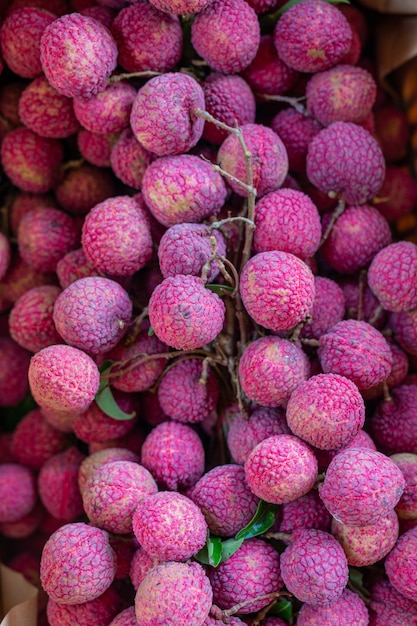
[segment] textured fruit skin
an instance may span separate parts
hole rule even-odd
[[[398,517],[395,511],[391,510],[374,524],[357,527],[344,524],[335,519],[332,520],[331,528],[331,532],[344,549],[349,565],[360,567],[371,565],[375,563],[387,555],[393,547],[398,537],[399,527]]]
[[[53,455],[60,452],[67,446],[68,442],[66,435],[53,427],[45,420],[40,409],[36,408],[25,415],[18,423],[13,433],[12,447],[12,451],[17,461],[35,470],[39,470],[45,461]]]
[[[133,102],[136,96],[136,89],[127,82],[119,81],[120,82],[107,84],[105,88],[97,94],[87,98],[79,97],[73,97],[74,112],[77,119],[84,128],[95,133],[108,134],[118,132],[129,126],[130,115]]]
[[[56,19],[56,15],[48,11],[33,7],[24,7],[14,11],[5,19],[0,30],[0,41],[2,57],[10,69],[19,76],[26,78],[34,78],[42,74],[42,68],[40,58],[40,43],[44,30],[48,26]]]
[[[239,365],[239,379],[243,390],[249,399],[261,405],[274,407],[284,405],[294,390],[302,381],[307,379],[309,372],[309,362],[304,352],[292,342],[273,336],[267,336],[253,341],[243,352]]]
[[[23,191],[39,194],[48,192],[55,186],[61,175],[61,163],[63,156],[63,149],[61,143],[56,139],[41,137],[28,128],[22,127],[9,131],[4,138],[1,145],[1,160],[4,171],[14,185]]]
[[[414,309],[408,312],[392,313],[389,316],[389,327],[393,332],[395,340],[409,355],[417,355],[417,310]]]
[[[336,540],[328,533],[315,529],[300,529],[293,533],[291,542],[281,557],[281,573],[287,589],[303,602],[307,602],[315,606],[328,606],[342,594],[348,580],[348,565],[346,557],[342,548]]]
[[[126,333],[132,314],[132,303],[128,294],[119,284],[112,280],[97,276],[79,279],[67,287],[56,300],[53,315],[55,326],[62,337],[67,343],[92,354],[98,354],[108,351],[116,345]]]
[[[30,359],[30,352],[23,348],[10,337],[0,337],[0,406],[8,406],[17,404],[22,401],[29,391],[29,387],[27,378]]]
[[[242,602],[253,600],[240,609],[240,613],[246,614],[258,611],[268,604],[268,599],[256,600],[258,596],[279,591],[283,585],[280,572],[280,556],[274,548],[259,538],[252,538],[245,541],[239,549],[230,557],[216,568],[208,568],[208,574],[213,590],[213,602],[221,608],[226,609]]]
[[[195,562],[185,563],[168,562],[157,566],[149,572],[138,588],[135,599],[136,615],[138,626],[164,626],[171,621],[175,620],[177,626],[200,626],[208,615],[212,604],[213,595],[210,583],[201,565]]]
[[[376,297],[374,296],[366,282],[363,284],[362,295],[357,278],[352,277],[343,280],[338,283],[342,289],[345,298],[346,316],[347,319],[358,319],[360,297],[362,302],[362,321],[368,322],[373,321],[373,326],[379,330],[385,327],[387,315],[385,311],[379,309],[379,303]]]
[[[260,442],[252,451],[247,458],[244,466],[246,479],[251,490],[260,498],[270,503],[281,504],[295,500],[309,492],[316,480],[318,472],[317,461],[310,447],[294,435],[283,434],[269,437]]]
[[[414,601],[417,601],[417,586],[416,563],[417,527],[407,531],[400,536],[395,545],[385,560],[385,570],[391,585],[405,597]]]
[[[271,129],[280,137],[284,144],[287,152],[289,164],[289,170],[292,172],[301,172],[305,171],[308,146],[310,142],[318,133],[322,127],[317,121],[303,114],[291,107],[281,111],[274,116],[271,121]]]
[[[337,626],[341,624],[348,624],[351,626],[368,626],[369,620],[368,610],[364,602],[359,596],[348,589],[344,589],[343,594],[333,601],[330,606],[320,606],[319,612],[316,605],[305,603],[301,608],[297,618],[297,626]]]
[[[75,521],[83,512],[83,505],[78,483],[78,473],[80,465],[85,457],[74,445],[65,451],[53,455],[42,465],[38,477],[38,487],[41,500],[47,511],[55,518],[69,522]]]
[[[345,274],[351,274],[368,265],[377,253],[390,244],[392,238],[389,224],[377,209],[369,205],[348,206],[335,223],[329,235],[321,248],[322,253],[327,263],[338,272]],[[323,220],[323,228],[325,231],[327,222]]]
[[[389,345],[381,333],[365,322],[354,320],[342,320],[327,333],[321,337],[318,352],[320,363],[324,373],[332,373],[344,376],[354,382],[360,390],[372,387],[386,380],[391,371],[393,358]]]
[[[142,185],[143,176],[146,169],[154,159],[155,155],[146,150],[136,139],[130,127],[127,127],[121,132],[114,144],[111,148],[109,161],[114,174],[124,183],[136,189],[140,189]]]
[[[295,530],[313,528],[327,532],[330,530],[331,516],[320,498],[316,489],[313,489],[299,498],[290,502],[284,503],[281,508],[281,518],[279,524],[279,532],[292,534]]]
[[[253,91],[263,94],[281,95],[289,91],[296,81],[298,76],[297,72],[284,63],[279,57],[274,44],[272,35],[262,35],[259,46],[255,57],[248,67],[243,72],[243,76]]]
[[[158,387],[158,399],[163,412],[173,419],[185,423],[195,423],[200,422],[207,418],[216,406],[220,391],[218,381],[213,369],[209,367],[206,381],[200,381],[203,374],[203,363],[201,359],[190,359],[177,363],[164,375]]]
[[[12,256],[12,261],[8,271],[2,281],[3,296],[8,301],[7,306],[11,306],[11,303],[15,303],[24,293],[30,289],[41,285],[50,284],[56,284],[56,278],[52,272],[43,273],[36,270],[22,259],[18,253]]]
[[[241,128],[246,147],[251,154],[251,163],[253,178],[253,185],[256,189],[258,198],[279,188],[283,183],[288,172],[288,156],[284,145],[281,139],[271,128],[258,124],[245,124]],[[217,155],[217,161],[220,167],[241,181],[247,184],[247,171],[242,147],[237,136],[232,134],[222,142]],[[248,192],[234,181],[227,178],[227,183],[237,195],[246,197]]]
[[[62,289],[66,289],[70,284],[81,278],[98,275],[98,271],[92,263],[87,258],[82,248],[78,248],[69,252],[61,258],[58,262],[55,270],[58,277],[59,283]]]
[[[225,307],[219,296],[205,288],[202,280],[198,277],[187,275],[177,275],[164,279],[160,285],[155,288],[149,301],[149,319],[157,337],[166,344],[176,349],[193,349],[201,347],[215,339],[223,327],[225,312]]]
[[[79,234],[74,220],[63,211],[52,208],[39,208],[31,211],[22,218],[19,224],[17,237],[19,251],[21,258],[37,270],[41,272],[49,272],[54,271],[59,260],[67,253],[79,245]]]
[[[118,406],[127,414],[134,414],[131,419],[123,420],[118,420],[114,419],[102,411],[94,401],[85,412],[79,415],[75,415],[72,424],[74,432],[79,439],[87,443],[102,442],[125,436],[134,428],[137,422],[138,409],[134,396],[112,389],[113,396]]]
[[[335,449],[344,447],[350,443],[363,425],[365,420],[365,406],[361,395],[355,384],[347,378],[334,374],[321,374],[311,377],[296,388],[288,401],[286,412],[287,423],[293,433],[310,444],[321,449]]]
[[[395,509],[397,514],[400,519],[417,519],[417,454],[408,453],[404,452],[391,455],[391,459],[400,469],[404,476],[406,483],[403,493]]]
[[[211,164],[205,162],[197,156],[188,154],[180,154],[158,159],[148,166],[144,174],[142,182],[142,191],[145,202],[154,217],[162,224],[167,227],[186,222],[197,223],[219,212],[225,202],[227,193],[226,186],[220,174],[214,172]]]
[[[320,72],[338,63],[348,51],[351,43],[352,31],[345,17],[334,7],[320,0],[304,0],[301,5],[292,7],[281,16],[274,30],[274,42],[281,59],[291,67],[301,72]]]
[[[265,252],[261,252],[252,257],[245,265],[240,276],[240,291],[243,303],[247,311],[256,323],[274,331],[289,330],[305,319],[312,309],[314,297],[314,277],[309,267],[297,257],[290,253],[277,250],[272,250]]]
[[[283,188],[265,195],[256,203],[255,212],[255,224],[256,228],[254,232],[253,249],[255,253],[276,250],[291,253],[302,259],[313,256],[318,249],[321,237],[321,225],[319,213],[316,207],[308,196],[302,192],[291,189]]]
[[[282,434],[292,434],[285,420],[285,413],[281,408],[257,407],[246,420],[241,411],[237,411],[231,422],[227,432],[227,442],[233,461],[240,465],[244,464],[248,455],[258,443],[270,436]]]
[[[379,580],[372,588],[369,606],[370,608],[370,617],[369,626],[392,626],[395,624],[401,625],[406,623],[410,626],[417,626],[417,603],[407,598],[400,593],[386,580]]]
[[[128,534],[132,532],[132,517],[136,507],[142,499],[151,494],[156,493],[158,489],[155,481],[149,471],[141,465],[127,460],[109,462],[101,465],[94,470],[84,485],[82,495],[85,512],[92,524],[110,532],[118,534]]]
[[[388,163],[398,162],[405,158],[410,134],[410,129],[406,114],[401,108],[395,105],[386,105],[378,108],[375,112],[375,130],[385,158]]]
[[[200,438],[194,430],[185,424],[168,421],[158,425],[150,432],[145,440],[141,450],[141,462],[152,474],[162,489],[177,490],[192,487],[203,474],[205,457],[204,449]]]
[[[33,80],[23,91],[18,104],[18,109],[20,118],[24,125],[41,136],[55,138],[65,138],[75,133],[79,130],[80,126],[74,114],[73,105],[72,101],[55,90],[42,75]]]
[[[108,172],[86,163],[84,163],[78,167],[73,167],[66,173],[64,177],[54,189],[55,196],[60,206],[71,214],[77,216],[84,216],[97,204],[105,200],[109,197],[115,195],[116,191],[114,179],[110,177]]]
[[[42,585],[50,598],[56,602],[66,604],[77,604],[93,600],[106,591],[112,582],[116,571],[116,555],[110,545],[107,532],[83,523],[71,523],[60,527],[57,531],[50,536],[45,545],[42,553],[40,573]]]
[[[306,87],[307,107],[307,112],[325,126],[337,121],[359,123],[369,114],[374,104],[376,97],[377,86],[374,79],[366,69],[349,65],[341,64],[312,76]]]
[[[205,100],[205,107],[206,111],[218,120],[232,127],[236,123],[240,126],[255,122],[256,106],[255,98],[249,85],[242,77],[234,74],[230,75],[225,75],[212,71],[202,83]],[[219,144],[223,142],[229,134],[226,130],[222,129],[207,121],[205,121],[202,137],[212,143]]]
[[[118,133],[106,135],[91,132],[81,128],[77,135],[77,145],[82,156],[90,163],[99,167],[110,167],[110,157],[111,149],[118,137]]]
[[[130,123],[136,139],[148,150],[160,156],[179,154],[186,152],[198,143],[203,131],[204,119],[195,116],[195,109],[205,109],[203,90],[195,79],[183,73],[173,72],[152,78],[139,90],[132,108]]]
[[[35,505],[37,496],[34,475],[31,470],[23,465],[14,462],[12,463],[2,463],[0,466],[0,522],[5,523],[16,522],[23,517],[31,512]]]
[[[116,614],[119,609],[121,602],[118,591],[113,587],[109,587],[103,594],[91,601],[78,604],[61,604],[49,599],[46,610],[49,626],[82,626],[82,624],[93,623],[97,626],[108,626],[109,622]]]
[[[135,607],[132,606],[125,609],[120,613],[119,612],[107,626],[137,626]]]
[[[308,148],[306,163],[306,172],[311,183],[324,193],[333,192],[337,193],[348,203],[353,205],[366,203],[376,195],[382,185],[385,175],[385,161],[381,150],[376,140],[368,131],[355,124],[348,122],[334,122],[319,132],[311,141]],[[349,153],[349,159],[345,160],[345,153]]]
[[[378,209],[383,216],[391,223],[412,212],[413,208],[417,202],[417,182],[409,171],[397,166],[389,165],[386,168],[385,178],[379,193],[385,200],[378,205]]]
[[[160,10],[174,15],[178,15],[193,14],[198,13],[204,9],[210,2],[212,0],[153,0],[151,4]]]
[[[332,327],[343,319],[345,314],[345,298],[342,290],[338,283],[328,278],[320,276],[314,276],[315,294],[310,315],[312,320],[305,324],[301,331],[301,337],[320,339],[321,335],[327,333]]]
[[[132,523],[134,535],[146,552],[162,561],[185,561],[195,554],[205,545],[207,534],[207,523],[199,507],[187,497],[176,492],[163,491],[146,497],[138,503],[133,515]]]
[[[161,239],[158,250],[159,265],[164,278],[178,274],[191,274],[197,276],[201,276],[203,268],[212,256],[213,252],[213,236],[215,241],[215,252],[222,256],[226,256],[226,241],[221,231],[214,229],[210,231],[204,224],[181,223],[170,227],[164,234]],[[213,282],[219,272],[219,264],[215,261],[211,261],[206,282]]]
[[[241,0],[212,0],[206,8],[196,16],[191,28],[191,41],[195,50],[206,62],[212,70],[226,74],[237,74],[247,67],[253,60],[260,43],[260,28],[255,11],[245,2]]]
[[[129,571],[129,575],[133,586],[136,591],[139,585],[145,577],[146,575],[152,568],[161,563],[157,558],[151,556],[139,545],[132,558]]]
[[[128,196],[116,196],[107,199],[93,207],[86,217],[82,229],[82,246],[87,257],[99,271],[116,276],[131,276],[137,271],[143,268],[150,259],[152,254],[152,240],[148,220],[136,201]]]
[[[128,461],[136,463],[139,463],[139,458],[137,454],[125,448],[118,448],[114,447],[101,450],[87,456],[81,463],[78,474],[78,482],[81,494],[82,493],[86,482],[93,472],[103,464],[115,461]]]
[[[339,521],[350,526],[363,526],[375,523],[395,507],[401,496],[405,487],[405,480],[400,470],[390,458],[379,452],[362,448],[348,448],[338,453],[332,460],[327,469],[324,481],[319,487],[319,493],[325,505],[333,516]]]
[[[407,241],[400,241],[384,247],[373,259],[368,271],[368,285],[385,310],[395,312],[407,312],[417,308],[417,245]]]
[[[128,72],[152,71],[165,72],[172,70],[177,64],[181,57],[183,44],[183,36],[179,18],[170,11],[164,13],[150,3],[142,0],[132,5],[122,9],[117,15],[111,26],[111,31],[118,47],[118,62],[121,67]]]
[[[413,384],[409,385],[401,385],[391,390],[392,400],[390,403],[382,401],[377,407],[372,417],[371,424],[373,436],[381,448],[388,454],[405,452],[417,454],[417,439],[416,435],[417,413],[416,407],[417,395],[417,387]]]
[[[94,399],[99,387],[100,373],[96,364],[85,352],[71,346],[63,345],[54,345],[43,349],[35,354],[31,360],[28,373],[29,383],[34,399],[40,407],[53,408],[61,410],[70,410],[77,414],[85,411]]]
[[[203,475],[194,486],[190,496],[203,512],[209,529],[214,535],[224,537],[231,537],[248,524],[256,512],[258,499],[250,489],[246,481],[244,469],[241,465],[227,464],[215,467]]]
[[[42,36],[40,45],[42,69],[49,83],[60,93],[68,97],[90,97],[96,94],[104,88],[111,73],[116,68],[117,60],[117,45],[107,28],[92,18],[84,16],[78,13],[70,13],[59,18],[46,28]]]

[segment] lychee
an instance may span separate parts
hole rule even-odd
[[[2,463],[0,466],[0,491],[1,495],[0,502],[0,521],[3,523],[16,522],[24,516],[30,513],[35,505],[37,496],[36,491],[35,478],[32,470],[25,466],[14,462],[15,463]]]
[[[417,245],[407,241],[400,241],[386,246],[374,257],[368,271],[368,283],[371,290],[386,310],[396,312],[411,311],[417,307]]]

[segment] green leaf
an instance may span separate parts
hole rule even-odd
[[[233,292],[234,288],[229,285],[225,285],[219,284],[210,283],[205,285],[208,289],[220,296],[224,295],[224,292]]]
[[[96,395],[95,400],[100,409],[108,416],[120,421],[133,419],[136,415],[136,412],[129,413],[125,413],[117,404],[110,386],[109,385],[107,380],[103,386],[98,391]]]
[[[153,328],[152,327],[151,325],[148,330],[148,336],[152,336],[155,335],[155,332]]]
[[[278,509],[278,505],[269,503],[259,499],[257,510],[251,521],[242,529],[236,534],[235,539],[245,539],[257,536],[267,531],[274,523]]]
[[[245,539],[241,539],[237,540],[232,538],[226,540],[222,543],[222,547],[221,558],[220,562],[224,562],[238,550],[241,546],[244,540]]]
[[[268,616],[279,617],[287,621],[291,620],[293,613],[293,607],[290,601],[286,600],[278,600],[268,612]]]
[[[221,561],[222,549],[222,540],[218,537],[213,537],[208,535],[205,546],[193,557],[202,564],[210,565],[214,567],[217,567]]]

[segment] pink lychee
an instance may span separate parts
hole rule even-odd
[[[0,491],[1,495],[0,502],[0,520],[2,523],[7,522],[16,522],[24,516],[30,513],[34,507],[36,502],[36,491],[35,478],[32,470],[25,466],[17,463],[2,463],[0,466]]]
[[[375,256],[369,268],[368,275],[368,284],[374,294],[386,310],[396,312],[411,311],[417,307],[417,245],[407,241],[400,241],[386,246]]]
[[[55,518],[69,522],[75,521],[83,512],[83,504],[78,484],[78,473],[80,465],[85,457],[74,445],[65,451],[57,453],[49,457],[41,467],[38,477],[38,487],[41,500],[47,511]]]

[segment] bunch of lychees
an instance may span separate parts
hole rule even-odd
[[[262,626],[384,626],[417,622],[417,244],[399,237],[398,220],[410,217],[417,204],[417,183],[404,165],[408,139],[407,117],[377,85],[374,64],[367,56],[367,20],[357,7],[320,0],[11,0],[1,14],[0,134],[4,216],[0,240],[0,405],[5,414],[0,436],[0,554],[7,563],[39,583],[48,597],[39,603],[40,626],[207,626],[224,624]]]

